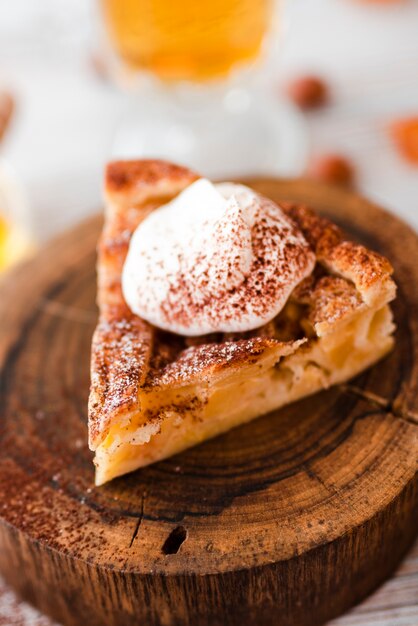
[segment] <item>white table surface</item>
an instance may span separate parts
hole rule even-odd
[[[126,110],[127,98],[95,75],[86,59],[93,48],[89,19],[92,13],[91,0],[0,0],[0,88],[8,86],[17,96],[18,110],[13,127],[0,154],[12,165],[24,186],[35,236],[42,241],[97,210],[100,205],[102,167],[110,155],[114,131]],[[314,72],[323,75],[332,86],[333,100],[330,107],[306,116],[312,154],[338,150],[352,158],[358,168],[358,188],[418,228],[418,169],[402,161],[387,136],[386,127],[395,117],[418,113],[418,0],[405,0],[386,7],[365,4],[351,0],[289,0],[286,10],[286,36],[270,78],[278,85],[298,73]],[[353,613],[334,622],[340,626],[418,626],[418,554],[416,548],[393,580]],[[16,599],[0,580],[0,626],[51,626],[49,620]]]
[[[99,208],[102,167],[110,155],[115,129],[127,108],[127,97],[95,76],[86,58],[94,46],[89,20],[93,0],[0,0],[0,85],[8,85],[16,92],[18,111],[13,128],[0,152],[14,167],[24,184],[28,197],[36,235],[43,240]],[[401,0],[392,6],[366,5],[359,0],[289,0],[287,4],[286,35],[272,72],[272,80],[279,84],[296,73],[317,72],[329,80],[333,93],[333,105],[306,117],[312,152],[341,151],[353,159],[358,168],[359,189],[418,227],[418,169],[402,161],[387,136],[386,125],[395,117],[418,112],[418,0]]]

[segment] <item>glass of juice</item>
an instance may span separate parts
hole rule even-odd
[[[210,176],[223,176],[261,173],[289,175],[298,174],[303,167],[306,154],[306,136],[298,113],[291,105],[270,94],[265,78],[268,52],[277,40],[280,30],[279,2],[270,0],[99,0],[103,38],[111,71],[120,84],[128,85],[136,95],[115,137],[114,154],[119,157],[143,156],[168,158],[191,166]]]
[[[0,160],[0,276],[13,265],[27,256],[33,249],[33,243],[29,233],[27,219],[26,202],[22,191],[15,175],[13,171],[5,161]]]

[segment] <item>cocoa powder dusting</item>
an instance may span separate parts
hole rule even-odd
[[[315,341],[315,332],[306,334],[307,322],[310,326],[325,322],[332,324],[339,322],[364,305],[356,283],[341,277],[330,277],[330,267],[339,264],[339,273],[353,267],[361,273],[363,283],[385,279],[390,275],[391,267],[385,259],[346,240],[342,232],[338,227],[305,206],[281,203],[281,207],[287,219],[286,227],[290,236],[278,250],[271,246],[273,231],[265,220],[261,219],[251,231],[256,253],[251,275],[232,291],[228,315],[242,314],[247,308],[249,299],[263,287],[268,301],[277,286],[278,290],[286,283],[289,267],[303,267],[304,257],[293,244],[292,237],[301,230],[317,260],[316,268],[291,294],[281,312],[270,322],[252,331],[207,334],[203,336],[186,337],[159,330],[138,317],[129,314],[120,287],[120,264],[126,248],[126,241],[140,221],[140,217],[128,224],[119,220],[120,211],[111,210],[107,218],[108,239],[100,253],[109,263],[106,270],[112,280],[103,281],[99,300],[102,321],[98,326],[93,344],[92,372],[93,380],[89,419],[91,440],[104,436],[109,423],[116,413],[139,408],[138,401],[141,391],[160,385],[188,385],[194,380],[211,375],[214,370],[242,365],[258,360],[264,351],[279,345],[289,345],[292,341],[305,337]],[[213,296],[209,293],[198,303],[187,285],[183,275],[179,274],[171,289],[171,315],[187,318],[208,305]],[[271,277],[267,271],[273,253],[281,255],[283,271]],[[226,256],[220,282],[235,272],[237,259]],[[202,294],[211,277],[202,272],[197,278]],[[202,399],[188,398],[189,405],[198,407]],[[174,400],[178,411],[182,410],[184,399]],[[121,185],[135,183],[137,174],[132,175],[132,181],[120,181]],[[117,173],[113,170],[115,187],[119,183]],[[268,204],[268,214],[275,205],[263,198]],[[129,328],[122,327],[124,319],[129,319]],[[124,169],[125,164],[118,164],[115,170]],[[109,302],[116,308],[109,313]],[[150,169],[149,175],[151,184],[154,174]],[[240,233],[234,230],[233,236],[238,238]],[[258,299],[262,308],[264,299]]]
[[[252,207],[255,217],[251,233],[251,243],[253,259],[250,271],[233,288],[227,288],[232,279],[240,273],[241,260],[239,256],[230,254],[232,250],[239,250],[247,225],[236,221],[227,231],[220,229],[216,232],[219,253],[214,263],[205,250],[201,250],[191,268],[190,264],[185,265],[180,257],[180,272],[172,277],[167,298],[161,305],[161,310],[167,323],[186,327],[198,317],[209,321],[211,326],[216,327],[228,321],[258,317],[264,317],[275,308],[282,308],[292,288],[303,276],[312,264],[314,257],[309,245],[305,240],[295,224],[272,202],[260,196],[258,199],[261,205]]]

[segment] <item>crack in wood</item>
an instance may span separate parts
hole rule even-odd
[[[340,491],[332,485],[326,483],[314,469],[310,464],[305,464],[304,462],[303,467],[306,472],[308,476],[317,481],[331,496],[335,496],[343,505],[346,505],[346,502]],[[352,501],[350,505],[353,510],[359,515],[361,515],[360,511],[359,511]]]
[[[142,496],[141,503],[141,510],[140,517],[138,518],[133,532],[131,538],[129,545],[129,548],[131,548],[138,535],[142,522],[143,521],[145,504],[146,492],[144,492]]]
[[[343,391],[357,396],[378,407],[386,413],[390,413],[394,416],[418,427],[418,414],[410,411],[404,411],[400,408],[396,408],[396,399],[392,401],[370,391],[365,390],[352,384],[343,384],[339,386]]]

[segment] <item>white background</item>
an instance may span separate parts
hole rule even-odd
[[[42,240],[99,208],[102,166],[110,156],[113,134],[128,107],[128,98],[95,74],[88,58],[96,45],[90,25],[93,8],[90,0],[0,0],[0,86],[8,86],[15,92],[18,102],[18,113],[0,155],[13,165],[24,186],[29,200],[36,236]],[[271,71],[271,83],[278,86],[295,73],[317,72],[329,80],[333,93],[333,105],[306,117],[312,153],[340,151],[353,158],[358,170],[358,185],[363,192],[418,226],[418,168],[404,163],[392,146],[386,132],[387,125],[395,117],[418,112],[418,0],[405,0],[386,7],[353,0],[289,0],[286,6],[285,35]]]

